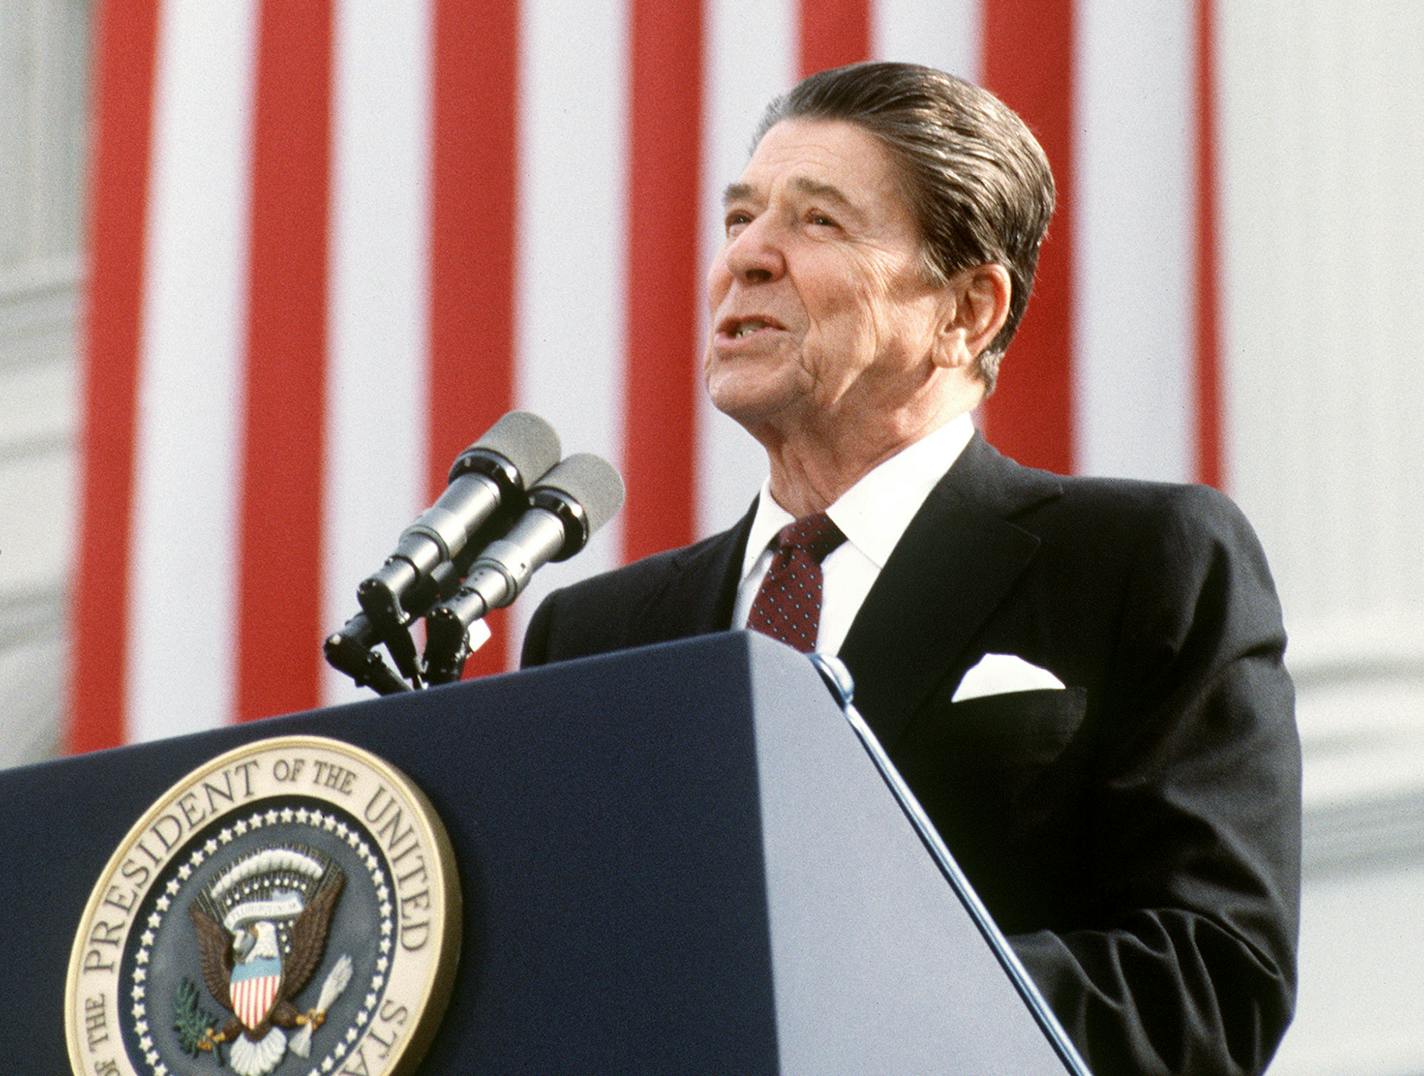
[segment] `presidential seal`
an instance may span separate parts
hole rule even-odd
[[[369,753],[333,739],[283,736],[257,742],[220,756],[182,779],[151,807],[112,856],[90,898],[73,944],[65,992],[69,1057],[76,1073],[159,1076],[208,1072],[242,1076],[404,1073],[412,1071],[433,1037],[452,984],[459,945],[460,897],[448,839],[430,803],[402,774]]]

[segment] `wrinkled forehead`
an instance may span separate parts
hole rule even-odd
[[[778,122],[763,135],[742,173],[724,190],[724,202],[765,201],[781,193],[802,195],[839,202],[843,208],[866,208],[875,203],[894,203],[904,209],[905,202],[894,157],[877,136],[857,124],[841,120],[794,118]]]

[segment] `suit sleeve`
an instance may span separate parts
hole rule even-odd
[[[1144,537],[1136,557],[1102,724],[1092,810],[1094,840],[1083,878],[1094,887],[1101,920],[1074,929],[1017,935],[1013,947],[1096,1072],[1234,1073],[1263,1071],[1293,1014],[1299,897],[1300,759],[1292,686],[1282,663],[1285,640],[1278,603],[1260,545],[1237,509],[1214,491],[1190,488],[1173,494],[1165,523]]]

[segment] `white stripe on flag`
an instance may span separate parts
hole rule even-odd
[[[542,415],[558,430],[565,452],[595,452],[621,468],[623,431],[624,329],[628,129],[627,106],[627,13],[622,5],[571,5],[552,0],[535,0],[523,6],[520,65],[515,396],[518,406]],[[527,619],[549,589],[618,564],[621,550],[621,518],[615,517],[576,560],[544,568],[514,610],[510,660],[516,661]]]
[[[1076,294],[1081,297],[1074,316],[1076,429],[1075,457],[1078,471],[1180,481],[1192,479],[1196,420],[1193,393],[1193,208],[1194,182],[1192,13],[1190,6],[1161,0],[1145,5],[1124,5],[1112,0],[1081,0],[1075,37],[1076,207],[1074,244]]]
[[[357,610],[355,585],[379,566],[401,531],[424,506],[428,399],[427,354],[430,34],[426,4],[391,5],[370,0],[348,0],[338,6],[334,38],[332,233],[329,281],[328,451],[326,463],[323,580],[325,623],[335,629]],[[370,696],[327,668],[323,688],[327,702]]]
[[[981,65],[982,14],[980,0],[876,0],[872,5],[872,54],[879,59],[919,63],[938,68],[970,81],[977,81]]]
[[[796,70],[797,6],[794,0],[770,0],[764,3],[742,0],[712,0],[707,6],[707,61],[704,82],[703,155],[703,201],[699,262],[706,269],[721,246],[723,234],[722,190],[740,175],[748,160],[751,139],[766,104],[794,83]],[[699,390],[696,529],[703,535],[725,529],[742,516],[766,473],[766,458],[757,443],[730,419],[716,411]],[[700,308],[699,363],[708,328],[705,300]]]
[[[251,99],[256,17],[250,1],[213,5],[196,0],[170,0],[162,6],[158,38],[151,188],[146,251],[147,271],[139,374],[132,576],[129,587],[131,637],[126,704],[129,738],[144,740],[216,726],[228,720],[232,704],[237,462],[242,392],[241,356],[245,308]]]

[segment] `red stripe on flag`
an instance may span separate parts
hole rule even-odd
[[[1196,23],[1195,106],[1196,125],[1195,278],[1195,370],[1197,419],[1196,442],[1196,480],[1218,487],[1223,485],[1222,414],[1218,296],[1216,131],[1215,126],[1215,82],[1213,36],[1214,21],[1212,0],[1198,0]]]
[[[1074,163],[1072,137],[1073,87],[1072,69],[1074,24],[1072,0],[983,0],[984,84],[1019,113],[1031,128],[1049,157],[1057,186],[1057,210],[1041,255],[1030,307],[1004,360],[1002,379],[985,408],[993,439],[999,448],[1024,463],[1066,472],[1073,468],[1072,343],[1072,235]]]
[[[628,509],[624,514],[624,558],[630,560],[691,541],[693,535],[695,423],[699,360],[696,307],[702,290],[693,237],[698,233],[703,30],[700,8],[663,3],[659,0],[634,0],[632,9],[631,90],[631,149],[628,222],[626,423],[624,473],[628,487]]]
[[[90,268],[87,292],[81,528],[74,591],[70,722],[67,732],[67,748],[75,753],[118,745],[124,739],[128,604],[139,346],[144,278],[144,249],[157,41],[157,6],[146,0],[105,0],[97,15],[93,107],[95,130],[90,186]]]
[[[431,227],[429,489],[431,499],[443,492],[452,460],[512,406],[514,371],[514,298],[515,262],[518,5],[514,0],[472,6],[452,0],[439,0],[434,13]],[[494,635],[467,666],[467,676],[504,671],[507,665],[507,628],[498,612],[489,619]]]
[[[261,8],[253,139],[249,287],[240,519],[236,715],[241,720],[318,706],[322,632],[320,566],[323,473],[332,13],[327,0],[298,4],[267,0]]]
[[[799,0],[799,69],[801,77],[826,69],[865,60],[870,54],[870,13],[868,0]]]

